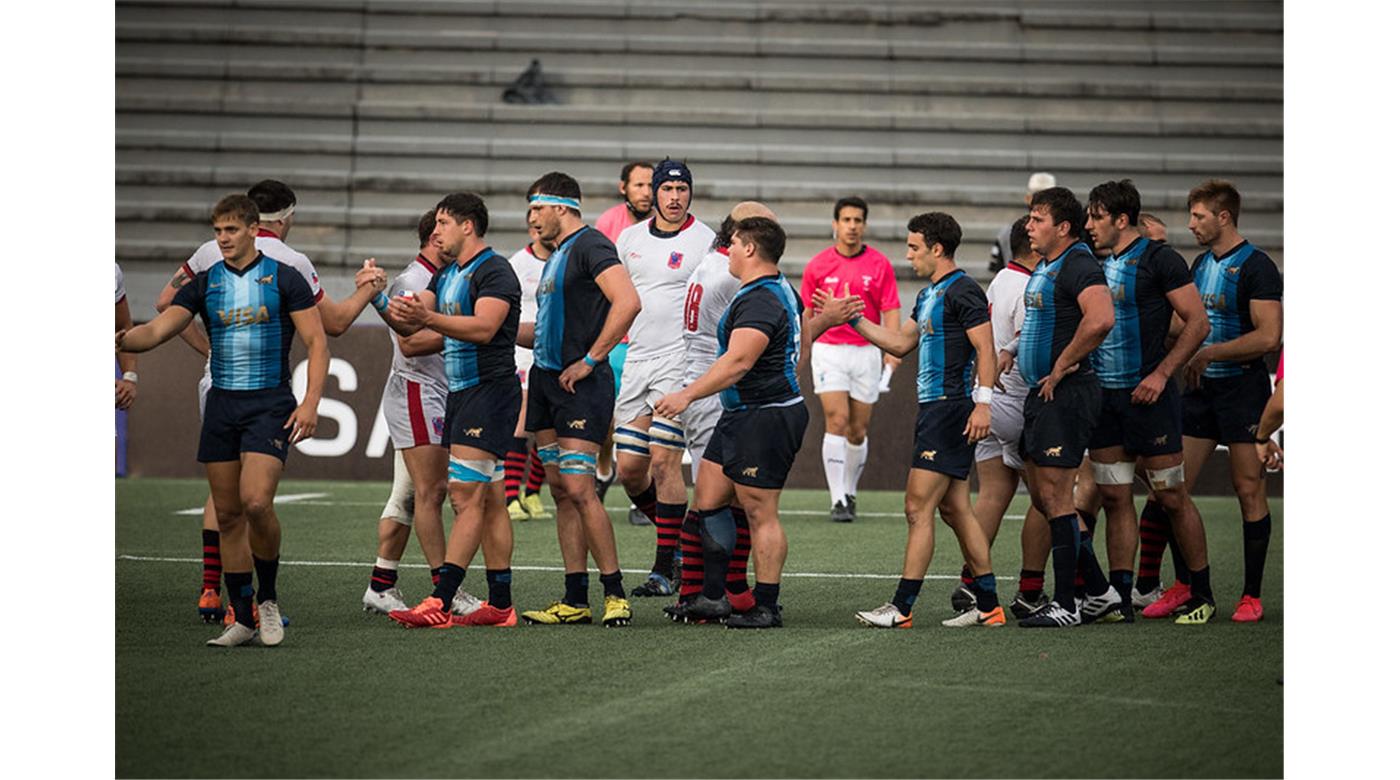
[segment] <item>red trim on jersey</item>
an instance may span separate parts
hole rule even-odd
[[[534,252],[533,247],[533,243],[529,243],[524,247],[524,251],[525,251],[532,257],[537,260],[543,261],[547,261],[549,259],[546,257],[541,257]]]
[[[259,227],[257,237],[267,237],[281,240],[281,237],[276,233],[267,229]]]
[[[314,303],[319,304],[324,297],[325,294],[323,289],[318,289],[315,295],[314,299]]]
[[[665,232],[673,232],[678,233],[683,231],[690,227],[695,221],[693,214],[688,214],[685,222],[678,228],[674,231],[662,231]],[[649,219],[649,228],[656,228],[658,217],[654,216]]]
[[[182,264],[181,269],[186,276],[192,281],[195,277],[195,275],[192,271],[187,262]]]
[[[420,384],[411,380],[406,380],[407,400],[410,422],[413,433],[415,446],[424,446],[430,444],[427,427],[423,412],[420,394]]]
[[[1033,275],[1032,271],[1027,269],[1023,266],[1013,260],[1012,262],[1006,264],[1005,268],[1014,270],[1029,276]]]
[[[727,257],[730,255],[730,247],[717,247],[716,251]]]
[[[124,293],[121,298],[117,299],[116,304],[119,304],[127,299],[127,297]]]
[[[431,273],[436,273],[438,269],[424,256],[420,253],[415,258],[416,262],[422,264]]]

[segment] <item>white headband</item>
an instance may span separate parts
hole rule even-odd
[[[283,221],[294,214],[295,210],[295,203],[294,203],[279,211],[271,213],[259,213],[259,221],[263,223]]]

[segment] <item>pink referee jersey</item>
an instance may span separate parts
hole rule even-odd
[[[615,245],[622,231],[634,224],[628,205],[624,202],[611,207],[600,215],[596,223],[595,228],[604,234]]]
[[[865,305],[866,317],[880,322],[879,312],[900,308],[900,300],[893,268],[889,260],[877,250],[865,244],[857,255],[849,258],[839,254],[833,245],[812,258],[804,270],[800,294],[805,307],[811,309],[813,293],[820,286],[834,296],[841,296],[849,284],[849,293],[861,296]],[[850,326],[844,324],[828,330],[818,339],[819,343],[843,345],[865,345],[869,343]]]

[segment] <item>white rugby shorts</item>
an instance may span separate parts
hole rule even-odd
[[[212,386],[212,375],[206,370],[198,384],[199,402],[199,413],[201,421],[203,421],[207,397],[208,393]]]
[[[396,372],[391,372],[385,386],[382,402],[382,410],[395,449],[406,449],[412,447],[441,444],[444,428],[447,389],[434,384],[421,382]]]
[[[715,394],[697,400],[689,405],[680,416],[680,421],[685,429],[686,447],[690,455],[692,466],[692,481],[698,476],[698,468],[723,410],[719,395]]]
[[[879,395],[879,384],[882,372],[882,351],[874,345],[847,345],[816,342],[811,345],[811,366],[814,390],[818,394],[833,392],[846,392],[854,400],[869,404],[875,403]]]
[[[629,357],[624,363],[621,385],[616,400],[614,416],[616,425],[626,424],[639,417],[652,415],[654,404],[666,395],[677,391],[682,388],[685,369],[685,354],[683,350],[654,358],[633,361]]]
[[[995,391],[991,405],[991,432],[977,443],[975,459],[979,462],[1000,457],[1005,465],[1018,471],[1022,470],[1023,464],[1019,451],[1019,442],[1024,424],[1024,411],[1025,395]]]

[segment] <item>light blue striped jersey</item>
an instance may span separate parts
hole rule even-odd
[[[1253,331],[1255,327],[1250,312],[1250,302],[1254,300],[1282,300],[1282,280],[1274,261],[1246,240],[1218,258],[1209,250],[1197,257],[1192,266],[1192,271],[1211,325],[1211,330],[1204,343],[1208,345],[1230,341]],[[1262,357],[1247,361],[1214,361],[1208,365],[1204,375],[1209,378],[1230,377],[1265,368]]]
[[[963,271],[955,270],[919,292],[911,315],[919,329],[919,371],[917,379],[918,402],[923,403],[952,398],[970,398],[975,368],[975,351],[967,335],[967,331],[990,321],[988,301],[980,287]]]
[[[1019,368],[1028,385],[1033,388],[1052,371],[1056,360],[1072,340],[1083,317],[1077,298],[1089,286],[1106,284],[1103,271],[1087,244],[1077,241],[1054,259],[1041,263],[1032,274],[1024,294],[1026,312],[1018,355]],[[1083,374],[1094,373],[1085,360],[1078,371]]]
[[[1167,294],[1192,283],[1192,278],[1184,259],[1166,244],[1139,237],[1119,256],[1111,255],[1104,260],[1103,268],[1114,306],[1115,322],[1110,332],[1091,357],[1102,386],[1111,389],[1131,389],[1156,370],[1167,353],[1166,341],[1173,313]]]
[[[736,329],[751,328],[762,332],[770,339],[759,357],[747,373],[732,386],[721,391],[720,396],[723,408],[730,411],[766,406],[785,405],[802,398],[796,370],[801,348],[801,315],[803,307],[795,292],[780,274],[757,278],[740,287],[721,317],[717,329],[718,357],[722,357],[728,350],[731,335]]]
[[[435,295],[435,307],[438,313],[450,316],[475,316],[478,302],[483,297],[497,298],[506,302],[509,307],[505,320],[487,343],[481,344],[444,336],[444,358],[449,390],[453,392],[474,387],[484,381],[515,376],[515,340],[519,324],[521,288],[517,277],[508,260],[488,247],[464,262],[452,262],[437,270],[426,288]]]

